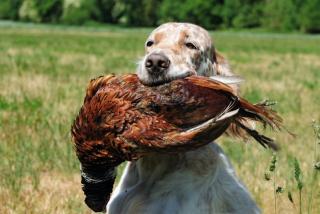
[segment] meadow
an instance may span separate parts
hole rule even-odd
[[[70,134],[70,127],[82,103],[87,82],[94,77],[110,73],[122,74],[135,72],[136,63],[144,53],[144,42],[151,29],[104,27],[91,28],[36,25],[0,22],[0,213],[91,213],[85,205],[80,183],[79,164],[74,152]],[[222,146],[234,165],[238,175],[249,189],[264,213],[320,213],[320,172],[314,165],[319,162],[320,144],[320,129],[317,125],[320,120],[320,36],[314,36],[298,34],[277,34],[273,33],[220,31],[211,33],[217,49],[228,58],[234,71],[246,79],[242,86],[242,95],[253,103],[267,98],[277,101],[275,108],[283,116],[286,127],[297,136],[292,138],[286,131],[274,133],[267,129],[266,133],[278,141],[281,149],[276,155],[252,141],[246,142],[224,136],[217,141]]]

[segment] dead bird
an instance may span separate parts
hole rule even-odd
[[[269,138],[246,126],[245,120],[250,119],[280,130],[282,126],[282,120],[274,111],[269,108],[268,103],[253,104],[234,94],[231,87],[223,83],[206,77],[192,76],[182,79],[174,80],[169,83],[151,87],[143,85],[135,74],[119,76],[109,75],[92,80],[87,89],[83,105],[72,127],[72,133],[77,155],[82,165],[82,181],[87,205],[95,211],[103,210],[111,195],[115,174],[115,167],[124,161],[136,160],[143,156],[155,153],[174,153],[191,150],[210,143],[224,133],[232,123],[238,129],[243,130],[263,146],[277,149],[276,144]]]

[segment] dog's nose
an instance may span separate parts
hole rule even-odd
[[[158,73],[166,71],[169,67],[170,63],[170,61],[165,55],[161,54],[152,54],[146,59],[145,66],[148,72],[153,73]]]

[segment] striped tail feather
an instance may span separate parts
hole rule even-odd
[[[106,210],[106,206],[110,198],[115,180],[116,175],[116,171],[115,167],[108,166],[104,165],[99,166],[99,165],[95,166],[91,165],[87,166],[83,165],[81,167],[81,177],[82,189],[85,195],[85,202],[89,208],[96,212],[103,212]]]
[[[278,150],[279,146],[275,142],[274,140],[261,134],[253,128],[248,127],[250,121],[254,121],[262,123],[265,129],[268,125],[273,129],[280,130],[285,127],[282,124],[282,119],[277,113],[277,112],[271,109],[271,105],[274,105],[274,102],[263,101],[257,104],[252,104],[247,101],[243,99],[240,99],[240,109],[239,113],[240,117],[235,120],[231,125],[231,134],[229,131],[229,134],[237,136],[246,139],[250,136],[256,140],[260,144],[265,148],[270,148],[274,150]]]
[[[273,110],[270,106],[274,105],[274,102],[264,101],[256,104],[252,104],[247,101],[244,99],[240,99],[241,111],[240,113],[242,117],[251,119],[255,121],[261,122],[264,126],[265,127],[268,125],[272,128],[276,130],[280,130],[283,128],[282,119],[277,113],[277,112]]]
[[[248,127],[241,122],[240,121],[236,121],[236,125],[240,128],[244,130],[247,134],[254,138],[257,142],[265,148],[270,148],[276,151],[279,150],[279,146],[276,144],[274,140],[268,137],[261,134],[257,131]]]

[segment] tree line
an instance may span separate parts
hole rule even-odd
[[[155,26],[161,23],[171,21],[180,21],[196,23],[210,30],[232,28],[262,28],[280,31],[300,31],[310,33],[320,33],[320,0],[0,0],[0,19],[4,19],[35,22],[42,23],[59,23],[77,25],[82,25],[90,23],[100,23],[119,24],[127,26]]]

